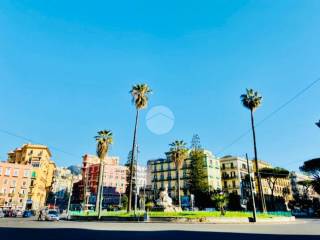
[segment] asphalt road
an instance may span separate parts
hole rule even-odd
[[[193,239],[204,240],[209,239],[230,240],[242,240],[261,239],[272,240],[276,239],[287,240],[294,240],[315,239],[320,240],[320,220],[298,220],[294,223],[278,224],[185,224],[163,223],[117,223],[95,222],[69,222],[65,221],[55,222],[39,222],[32,219],[12,218],[4,218],[0,220],[0,240],[28,239],[37,240],[65,239],[72,240],[119,239],[117,240],[128,239],[133,240],[137,239],[158,240],[156,239],[167,240]]]

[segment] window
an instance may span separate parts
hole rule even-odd
[[[32,166],[36,168],[40,167],[40,163],[38,162],[34,162],[33,161]]]
[[[244,169],[248,169],[247,168],[246,164],[242,164],[242,168]]]
[[[29,177],[29,170],[24,170],[24,177]]]
[[[235,189],[236,185],[235,181],[232,181],[232,184]]]
[[[18,177],[19,173],[19,169],[14,169],[13,177],[14,175],[14,177]]]
[[[231,168],[235,168],[234,167],[233,163],[230,164]]]
[[[4,179],[4,184],[5,186],[8,182],[8,180],[6,179]]]
[[[16,187],[16,180],[13,180],[12,183],[11,187],[12,185],[12,187]]]
[[[6,176],[10,176],[11,168],[6,168],[5,176],[6,174]]]
[[[225,169],[225,164],[222,164],[222,169]]]

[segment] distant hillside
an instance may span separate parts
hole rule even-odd
[[[76,165],[72,165],[67,168],[71,171],[71,173],[74,175],[80,175],[81,173],[81,167]]]

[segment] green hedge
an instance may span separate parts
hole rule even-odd
[[[252,212],[247,212],[227,211],[225,215],[222,217],[219,211],[210,212],[198,211],[185,211],[181,212],[149,212],[149,217],[166,217],[189,218],[197,218],[216,217],[241,218],[245,218],[252,217]],[[102,216],[106,217],[110,216],[111,217],[130,217],[143,216],[145,212],[140,211],[135,214],[133,212],[129,213],[125,211],[103,211]],[[270,212],[265,214],[263,213],[257,213],[257,217],[260,218],[285,217],[290,217],[292,213],[288,212]],[[72,216],[97,216],[97,212],[70,212]]]

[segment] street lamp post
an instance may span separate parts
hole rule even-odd
[[[55,194],[54,201],[54,209],[56,209],[57,196]]]
[[[70,191],[69,196],[67,208],[67,214],[69,214],[70,204],[71,206],[71,200],[73,192],[74,179],[72,176],[72,182]]]

